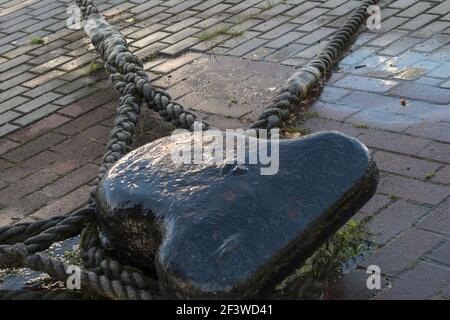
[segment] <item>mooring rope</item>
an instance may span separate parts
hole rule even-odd
[[[139,117],[141,104],[145,102],[149,108],[156,111],[167,121],[178,127],[192,130],[196,118],[195,114],[185,109],[181,104],[174,102],[166,91],[152,86],[140,59],[130,52],[125,37],[101,16],[92,0],[75,0],[87,22],[85,30],[95,48],[105,63],[105,67],[115,87],[121,94],[114,124],[102,163],[99,170],[89,202],[89,206],[78,210],[71,214],[31,223],[24,223],[0,228],[0,268],[25,267],[46,273],[56,280],[65,281],[70,277],[66,272],[67,267],[62,261],[38,253],[47,249],[55,242],[64,240],[78,235],[82,232],[81,249],[86,270],[81,270],[81,287],[85,290],[109,299],[158,299],[160,295],[157,280],[146,276],[142,271],[132,267],[122,265],[112,254],[101,247],[95,222],[95,196],[97,185],[107,171],[114,163],[131,150],[136,125]],[[318,56],[294,74],[278,92],[273,101],[250,127],[270,130],[283,125],[300,101],[305,98],[310,89],[318,84],[320,79],[324,78],[345,50],[368,14],[367,10],[368,6],[377,4],[379,0],[366,0],[353,12]],[[44,292],[20,290],[11,292],[6,291],[0,292],[0,298],[8,299],[17,298],[28,298],[61,299],[70,296],[65,292]],[[210,126],[202,121],[201,128],[206,129]]]

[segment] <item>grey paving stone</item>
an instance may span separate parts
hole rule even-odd
[[[2,125],[11,121],[12,120],[17,118],[21,116],[23,114],[13,111],[9,111],[0,114],[0,125]]]
[[[176,43],[186,39],[187,38],[201,31],[200,29],[191,27],[187,27],[180,31],[163,39],[162,41],[166,43],[172,44],[176,44]]]
[[[6,136],[8,134],[20,128],[20,127],[7,123],[8,124],[1,125],[0,128],[0,137]]]
[[[418,206],[401,200],[394,203],[387,208],[383,210],[368,222],[368,227],[371,233],[374,234],[375,241],[380,244],[385,244],[392,238],[410,227],[421,217],[427,213],[430,209],[423,206]]]
[[[279,49],[293,42],[303,36],[305,34],[298,32],[290,32],[280,37],[265,44],[266,47],[272,48]]]
[[[429,10],[429,13],[440,14],[445,14],[450,12],[450,1],[446,0],[440,4]]]
[[[396,30],[392,30],[386,33],[385,33],[371,41],[367,44],[374,46],[384,47],[396,41],[406,35],[407,33],[406,31]]]
[[[56,99],[57,99],[62,96],[60,95],[52,92],[48,92],[38,97],[23,104],[16,108],[18,111],[26,113],[30,112],[42,106],[51,102]]]
[[[336,30],[331,28],[323,27],[321,28],[316,30],[310,33],[296,41],[297,42],[303,44],[313,44],[327,37],[335,32]]]
[[[448,235],[450,234],[450,200],[448,199],[445,201],[427,215],[423,220],[418,226],[422,228],[443,234]]]
[[[402,53],[413,46],[423,40],[420,39],[411,37],[403,36],[403,37],[397,40],[385,48],[381,51],[378,53],[385,55],[391,55],[393,56],[398,55]]]
[[[432,253],[431,255],[430,253],[430,258],[441,263],[443,263],[447,265],[450,265],[450,242],[446,242]]]
[[[415,268],[401,276],[399,279],[392,284],[392,290],[377,297],[377,299],[402,300],[424,300],[433,298],[449,281],[450,279],[450,271],[446,268],[426,262],[420,262]]]
[[[443,104],[450,104],[450,94],[449,90],[438,88],[432,86],[428,86],[411,83],[403,83],[390,91],[394,94],[401,97],[416,99],[427,101],[434,103]]]
[[[11,59],[6,62],[0,64],[0,72],[3,72],[7,70],[18,66],[22,64],[27,62],[31,57],[27,55],[21,55],[21,56]]]
[[[422,203],[436,205],[445,199],[450,195],[450,188],[443,186],[434,184],[429,182],[425,182],[414,179],[391,175],[388,175],[379,182],[378,191],[385,194],[394,195],[409,200],[413,200]]]
[[[363,47],[351,53],[341,60],[340,63],[341,64],[353,65],[366,58],[376,52],[376,49],[371,47]]]
[[[137,41],[130,43],[134,46],[141,48],[158,41],[170,35],[169,33],[165,32],[157,31],[159,32],[156,32],[147,36],[147,37],[140,39]]]
[[[48,71],[72,59],[70,58],[72,57],[64,56],[60,56],[56,58],[42,64],[30,70],[37,73],[43,73]]]
[[[170,55],[177,55],[183,52],[187,49],[191,47],[200,42],[200,40],[196,38],[192,37],[187,38],[161,50],[161,54],[162,53]]]
[[[3,91],[4,91],[17,85],[19,85],[28,80],[34,77],[35,77],[35,75],[27,72],[25,72],[21,74],[8,80],[1,83],[0,84],[0,90]]]
[[[260,38],[267,39],[275,39],[299,27],[297,26],[299,25],[292,23],[284,23],[279,26],[271,30],[260,35],[259,36]]]
[[[447,22],[440,21],[436,21],[434,22],[433,22],[413,33],[413,36],[422,37],[430,37],[435,34],[449,27],[449,23]]]
[[[50,81],[24,93],[23,95],[33,98],[35,98],[42,94],[52,90],[61,86],[68,82],[58,79],[54,79]]]
[[[0,113],[2,113],[11,109],[15,108],[15,107],[24,103],[30,99],[21,96],[17,96],[13,98],[12,99],[1,102],[0,103]]]
[[[379,151],[375,153],[374,157],[377,163],[378,168],[382,170],[407,176],[410,176],[421,179],[425,179],[427,174],[435,172],[441,165],[440,163],[432,162],[425,160],[418,159],[397,154],[383,151]]]
[[[21,86],[16,86],[0,93],[0,101],[5,101],[14,97],[28,90],[27,89]]]
[[[61,107],[57,106],[49,104],[42,107],[21,117],[14,120],[14,123],[21,126],[25,126],[29,124],[45,117],[52,113],[60,108]]]
[[[363,263],[364,266],[375,265],[379,266],[382,274],[390,276],[396,275],[408,268],[413,267],[413,263],[439,243],[443,239],[431,233],[414,228],[407,231],[371,256],[366,259]]]
[[[397,81],[388,80],[384,80],[380,79],[363,77],[359,76],[346,76],[335,83],[336,86],[345,88],[350,89],[373,92],[379,92],[377,93],[385,92],[397,85]]]
[[[421,1],[409,7],[408,9],[404,10],[397,14],[398,16],[411,18],[416,16],[426,11],[434,6],[434,4],[430,2]]]
[[[430,144],[430,140],[414,137],[396,133],[392,133],[384,131],[378,130],[369,130],[359,137],[364,143],[371,147],[379,149],[413,155],[418,153]]]

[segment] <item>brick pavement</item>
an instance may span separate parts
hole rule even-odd
[[[382,30],[363,30],[324,87],[321,96],[312,105],[306,118],[294,125],[307,130],[338,130],[361,139],[370,148],[383,174],[377,194],[359,214],[359,218],[370,217],[369,227],[378,246],[374,253],[334,285],[332,298],[359,299],[385,299],[408,298],[445,299],[450,297],[450,115],[450,1],[382,0]],[[0,225],[23,221],[37,220],[76,209],[86,201],[89,187],[101,157],[117,103],[117,94],[111,89],[97,56],[82,31],[70,30],[66,26],[68,0],[0,0]],[[103,14],[127,36],[132,51],[142,59],[146,70],[157,85],[166,88],[176,98],[213,124],[222,128],[243,127],[255,119],[274,91],[294,70],[316,55],[345,17],[359,2],[351,0],[206,0],[132,0],[105,0],[95,2]],[[160,123],[154,129],[155,116],[146,112],[139,130],[138,144],[168,133],[169,128]],[[364,266],[378,264],[383,274],[383,288],[379,292],[365,289]]]

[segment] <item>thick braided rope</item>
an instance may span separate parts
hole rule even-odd
[[[80,284],[83,289],[90,291],[98,295],[112,299],[119,300],[146,300],[156,298],[147,290],[142,290],[131,285],[125,284],[121,281],[111,279],[104,275],[99,275],[92,271],[88,271],[80,270]],[[25,244],[20,243],[3,249],[9,258],[15,261],[19,261],[21,266],[27,267],[33,270],[45,272],[53,278],[62,281],[67,281],[70,275],[66,272],[67,266],[60,260],[51,258],[45,255],[39,254],[30,254]]]
[[[172,101],[171,96],[165,91],[159,88],[153,88],[151,84],[148,76],[144,70],[141,60],[129,51],[127,42],[124,36],[113,26],[106,22],[95,7],[92,0],[77,0],[77,3],[81,10],[83,17],[87,19],[85,30],[96,50],[100,53],[105,64],[105,68],[111,77],[117,89],[122,88],[128,83],[134,82],[138,92],[141,97],[151,109],[158,112],[165,120],[170,122],[177,127],[193,130],[194,121],[197,121],[195,114],[187,110],[177,102]],[[210,127],[206,122],[201,121],[203,129]]]
[[[82,252],[81,256],[84,262],[84,265],[89,268],[95,268],[96,272],[100,274],[103,274],[114,280],[120,280],[125,284],[145,290],[149,290],[156,295],[159,291],[159,286],[156,280],[147,277],[139,270],[133,267],[123,265],[116,259],[109,256],[101,246],[96,224],[91,222],[83,231],[81,244]]]
[[[10,226],[0,227],[0,243],[5,244],[12,244],[24,241],[30,237],[37,235],[46,230],[56,225],[68,217],[66,216],[57,216],[52,218],[31,223],[21,223]]]
[[[270,130],[270,129],[282,126],[284,121],[286,121],[294,111],[299,102],[305,98],[312,87],[316,86],[319,82],[321,78],[325,77],[330,69],[340,57],[363,22],[368,15],[367,8],[371,5],[377,4],[379,0],[366,0],[355,10],[352,13],[341,28],[334,34],[330,41],[314,60],[310,61],[307,65],[291,76],[284,86],[278,92],[273,101],[263,112],[259,117],[250,127]]]
[[[64,219],[57,224],[43,231],[39,234],[24,240],[22,244],[30,254],[48,249],[54,242],[61,241],[78,235],[86,223],[94,218],[94,208],[88,207],[79,210]],[[20,242],[15,242],[14,244],[0,245],[0,267],[20,267],[20,260],[16,261],[8,255],[9,250],[12,246],[17,244]]]

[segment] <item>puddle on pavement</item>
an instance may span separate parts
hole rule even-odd
[[[41,289],[53,289],[62,287],[62,283],[53,281],[44,273],[34,271],[24,268],[9,270],[0,269],[0,290],[19,290],[29,288],[38,290]],[[63,261],[67,264],[80,265],[81,261],[79,255],[79,245],[80,237],[79,236],[60,242],[55,243],[47,250],[42,253]]]

